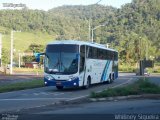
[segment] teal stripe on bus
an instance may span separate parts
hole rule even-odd
[[[101,81],[105,81],[106,79],[106,77],[110,63],[110,61],[107,61],[107,62],[103,71],[103,73],[101,77]]]

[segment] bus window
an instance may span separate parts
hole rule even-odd
[[[85,61],[85,46],[83,44],[80,48],[80,70],[78,71],[82,72],[84,69],[84,67],[85,63],[84,65]]]
[[[89,56],[87,57],[92,59],[93,54],[93,50],[92,47],[88,47],[89,51],[88,55]]]
[[[103,60],[104,59],[104,55],[103,51],[105,50],[102,49],[98,49],[98,59],[102,59]]]
[[[98,52],[97,48],[93,47],[93,59],[97,59],[98,57]]]

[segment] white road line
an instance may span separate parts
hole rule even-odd
[[[36,93],[33,93],[33,95],[38,96],[40,94]]]
[[[25,98],[23,99],[0,99],[0,101],[23,101],[36,100],[51,100],[58,99],[62,100],[65,99],[63,100],[68,99],[70,98]]]
[[[49,95],[49,94],[45,92],[41,92],[38,94],[43,95]]]
[[[2,95],[5,94],[3,95],[12,94],[18,92],[19,93],[29,91],[41,89],[45,88],[47,87],[41,87],[39,88],[35,88],[22,90],[14,91],[8,92],[0,93],[0,95]]]
[[[124,85],[128,83],[133,79],[131,78],[125,82],[112,87],[109,88],[113,88]],[[81,96],[77,97],[67,100],[68,101],[70,101],[82,98],[88,97],[90,95],[83,95],[85,96]],[[101,91],[97,91],[97,92],[101,92],[102,90]]]
[[[126,84],[130,82],[133,78],[130,78],[130,79],[123,83],[110,87],[108,88],[115,88]],[[102,92],[102,90],[98,91],[97,92],[97,93]]]
[[[82,98],[88,97],[90,95],[85,95],[81,96],[72,98],[31,98],[17,99],[0,99],[0,101],[27,101],[34,100],[32,101],[36,100],[34,101],[39,100],[55,100],[53,99],[62,100],[70,101]],[[114,88],[120,86],[121,86],[128,83],[133,79],[131,77],[130,79],[123,83],[116,85],[110,88]],[[32,93],[35,95],[44,94],[44,95],[48,95],[48,93],[42,92],[38,93],[40,94],[36,93]],[[50,93],[56,95],[60,95],[65,93],[60,93],[56,92],[56,94],[54,93]],[[99,91],[97,92],[102,92],[100,91]]]
[[[130,82],[132,79],[131,77],[130,79],[123,83],[116,85],[110,88],[115,88],[126,84]]]
[[[53,93],[53,95],[58,96],[59,95],[63,95],[65,93]]]
[[[75,97],[68,100],[67,101],[77,100],[78,99],[88,97],[90,95],[85,95],[83,96]]]
[[[44,95],[48,96],[47,95],[49,96],[50,95],[54,96],[52,95],[56,96],[65,94],[64,93],[52,92],[54,93],[50,92],[36,92],[31,94],[37,96]],[[26,96],[32,95],[30,94],[25,94],[27,93],[21,95]]]

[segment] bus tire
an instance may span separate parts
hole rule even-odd
[[[91,78],[92,77],[88,76],[87,81],[87,83],[84,87],[84,89],[88,89],[90,86],[91,82]]]
[[[112,80],[111,73],[109,76],[109,80],[108,78],[107,84],[110,84]]]
[[[116,75],[112,74],[112,83],[115,79],[115,76]]]
[[[63,86],[57,86],[55,87],[59,90],[62,90],[63,88]]]

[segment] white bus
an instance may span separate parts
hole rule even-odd
[[[46,86],[56,86],[58,90],[59,89],[63,89],[65,87],[81,87],[88,88],[91,84],[107,82],[110,83],[115,79],[118,77],[118,52],[112,49],[106,48],[105,46],[95,43],[86,42],[80,41],[68,40],[64,40],[62,41],[56,41],[49,43],[46,47],[44,62],[44,81]]]

